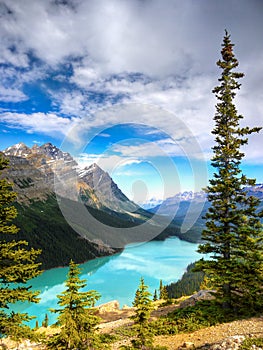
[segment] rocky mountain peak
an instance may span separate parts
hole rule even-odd
[[[30,187],[31,191],[30,198],[39,198],[42,188],[45,193],[48,187],[49,191],[54,191],[61,196],[77,201],[79,195],[82,201],[97,208],[102,207],[107,207],[114,210],[124,212],[128,211],[132,212],[137,210],[138,206],[127,198],[113,181],[109,174],[102,169],[95,163],[81,170],[77,163],[70,154],[61,150],[49,142],[41,146],[35,145],[31,148],[22,143],[10,147],[4,151],[5,155],[15,158],[12,162],[14,168],[9,170],[10,176],[10,180],[14,181],[18,174],[20,183],[30,178]],[[20,165],[21,161],[27,162],[27,167]],[[31,176],[30,173],[35,174],[38,170],[38,176]],[[20,187],[16,191],[22,191]],[[56,189],[53,187],[56,182]],[[17,170],[19,167],[19,175]],[[44,188],[41,184],[45,184]]]
[[[93,164],[89,166],[84,168],[86,171],[96,173],[105,173],[105,171],[100,168],[98,164],[94,163]]]
[[[21,142],[7,148],[4,152],[6,155],[10,156],[27,157],[31,152],[30,148],[25,145],[25,144]]]
[[[53,159],[59,159],[64,158],[64,152],[63,152],[58,148],[52,144],[50,143],[46,143],[39,147],[39,148],[42,153]]]

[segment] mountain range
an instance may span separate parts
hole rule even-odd
[[[188,191],[184,191],[186,192],[179,193],[159,203],[154,207],[149,207],[148,210],[153,213],[157,213],[160,215],[164,215],[170,217],[172,221],[175,226],[181,227],[181,231],[187,230],[189,236],[191,233],[196,237],[201,237],[201,233],[205,226],[205,222],[204,217],[210,204],[207,200],[207,194],[203,191],[198,192]],[[257,211],[263,211],[263,184],[256,184],[255,186],[245,187],[244,189],[250,197],[252,195],[260,199],[260,203]],[[147,205],[145,202],[145,208]]]
[[[180,229],[161,217],[144,210],[127,198],[121,191],[108,174],[95,164],[82,170],[70,154],[62,151],[50,143],[39,146],[35,145],[31,148],[22,143],[20,143],[3,150],[4,156],[9,159],[9,168],[4,170],[1,176],[6,178],[13,184],[13,188],[17,195],[16,207],[19,212],[15,222],[20,229],[18,239],[27,240],[30,246],[42,249],[41,260],[44,269],[67,265],[72,258],[75,262],[80,262],[101,256],[119,253],[125,245],[129,243],[154,239],[163,239],[173,234],[180,236]]]
[[[4,170],[1,176],[6,178],[13,184],[13,188],[17,195],[16,207],[19,212],[15,222],[20,229],[18,239],[27,240],[32,247],[42,249],[41,260],[44,269],[67,265],[71,259],[78,263],[98,257],[119,253],[125,245],[130,243],[155,239],[164,239],[172,235],[191,242],[199,242],[204,224],[203,217],[209,205],[207,201],[205,192],[186,192],[180,193],[162,202],[154,200],[144,209],[128,199],[113,181],[108,173],[101,169],[96,163],[82,169],[70,154],[62,151],[50,143],[30,148],[23,143],[19,143],[4,150],[3,155],[9,159],[9,168]],[[262,200],[261,207],[263,206],[263,185],[259,184],[247,189],[249,193],[255,195]]]

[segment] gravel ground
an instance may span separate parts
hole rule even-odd
[[[206,328],[187,334],[181,334],[169,336],[159,336],[155,337],[155,345],[159,345],[166,346],[169,350],[186,349],[194,349],[228,350],[237,350],[244,337],[263,337],[263,314],[262,317],[252,318],[245,320],[241,320]],[[101,333],[109,333],[118,327],[125,325],[131,325],[132,323],[129,317],[133,312],[133,309],[129,309],[124,311],[119,310],[114,312],[110,312],[104,315],[104,323],[100,324]],[[44,349],[39,345],[26,342],[18,347],[16,347],[14,343],[7,340],[2,340],[2,343],[0,340],[0,349],[25,349],[27,350]],[[166,314],[176,308],[175,304],[170,306],[161,308],[153,312],[153,318]],[[129,345],[131,339],[125,339],[123,340],[112,344],[112,350],[117,350],[122,345]],[[255,347],[253,350],[257,350]]]
[[[263,337],[263,315],[262,317],[247,319],[249,320],[236,321],[202,329],[189,334],[180,334],[172,336],[159,336],[155,338],[155,344],[166,346],[170,350],[175,350],[181,348],[191,348],[191,344],[196,348],[200,348],[204,347],[208,349],[212,347],[215,343],[220,343],[222,347],[213,347],[214,350],[218,349],[222,349],[225,347],[221,343],[226,342],[226,346],[225,349],[236,349],[235,341],[227,343],[227,340],[232,336],[258,337]],[[185,344],[186,346],[182,346]]]

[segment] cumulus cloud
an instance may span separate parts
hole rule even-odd
[[[219,58],[220,44],[226,27],[229,31],[236,46],[235,50],[240,63],[240,70],[246,73],[241,92],[237,100],[238,111],[247,117],[245,123],[252,125],[262,125],[263,121],[262,93],[263,89],[263,82],[260,78],[263,71],[263,46],[258,44],[262,41],[262,0],[252,0],[248,2],[233,0],[225,0],[218,2],[207,0],[197,1],[163,0],[141,1],[114,0],[40,1],[3,0],[0,5],[1,20],[0,25],[0,63],[4,66],[0,71],[2,86],[0,93],[4,102],[14,102],[24,101],[29,97],[24,90],[24,83],[37,82],[52,75],[52,79],[67,80],[68,85],[60,89],[54,88],[47,89],[47,93],[60,113],[72,117],[67,120],[51,113],[44,114],[39,113],[33,118],[18,114],[3,116],[5,122],[16,127],[25,127],[28,132],[35,130],[48,134],[58,132],[63,135],[69,130],[73,120],[72,116],[86,119],[86,127],[91,130],[123,121],[121,111],[97,113],[100,108],[109,109],[118,102],[146,104],[172,112],[164,118],[162,111],[141,114],[137,116],[131,115],[126,119],[155,126],[168,132],[171,137],[176,138],[180,137],[180,132],[187,130],[187,136],[196,138],[202,149],[208,155],[212,142],[212,137],[209,133],[213,126],[214,106],[216,102],[211,93],[211,89],[217,84],[217,78],[220,74],[214,62]],[[255,143],[262,143],[262,135],[252,139],[252,146],[247,150],[253,159],[260,159],[260,147],[254,147]],[[69,135],[77,140],[82,131],[75,128]],[[178,128],[178,118],[187,128]],[[61,73],[62,67],[68,73],[67,77]]]
[[[0,86],[0,89],[1,101],[6,102],[20,102],[28,99],[28,97],[21,91],[19,89],[7,88]]]
[[[9,112],[1,114],[1,122],[6,124],[14,128],[26,130],[28,133],[39,132],[51,136],[57,135],[65,136],[70,129],[77,122],[77,118],[63,118],[54,114],[50,113],[44,114],[46,113],[34,113],[30,114],[18,113],[10,113]]]
[[[102,74],[126,72],[141,72],[145,74],[157,76],[174,74],[189,75],[189,70],[201,70],[211,71],[211,65],[217,57],[218,46],[225,28],[229,29],[235,37],[241,56],[250,57],[254,45],[261,34],[262,27],[260,14],[262,9],[262,2],[254,0],[241,5],[235,0],[223,1],[218,4],[205,0],[200,3],[192,0],[186,2],[169,0],[164,4],[162,0],[146,1],[137,0],[133,1],[111,0],[70,1],[63,3],[52,1],[46,1],[42,2],[31,0],[24,2],[17,0],[5,0],[2,4],[3,17],[1,21],[1,30],[5,38],[3,46],[7,48],[14,44],[19,55],[25,55],[31,50],[36,56],[50,64],[56,64],[70,57],[80,57],[84,58],[82,69],[86,72],[86,76],[92,80]],[[80,67],[76,65],[76,76]]]

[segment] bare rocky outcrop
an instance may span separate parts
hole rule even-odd
[[[31,200],[44,199],[53,192],[62,197],[70,199],[74,201],[81,201],[86,204],[97,209],[109,208],[118,212],[135,212],[139,207],[125,196],[107,172],[103,171],[96,163],[81,170],[78,164],[68,152],[64,152],[49,142],[41,146],[35,145],[31,148],[27,147],[23,142],[10,147],[3,151],[4,155],[10,159],[10,168],[3,174],[7,179],[14,183],[14,188],[18,195],[18,201],[26,204]]]
[[[181,302],[179,306],[180,308],[184,308],[190,306],[194,306],[198,301],[205,300],[211,300],[215,298],[212,294],[216,291],[210,290],[201,290],[197,293],[192,295],[192,296],[185,300]]]

